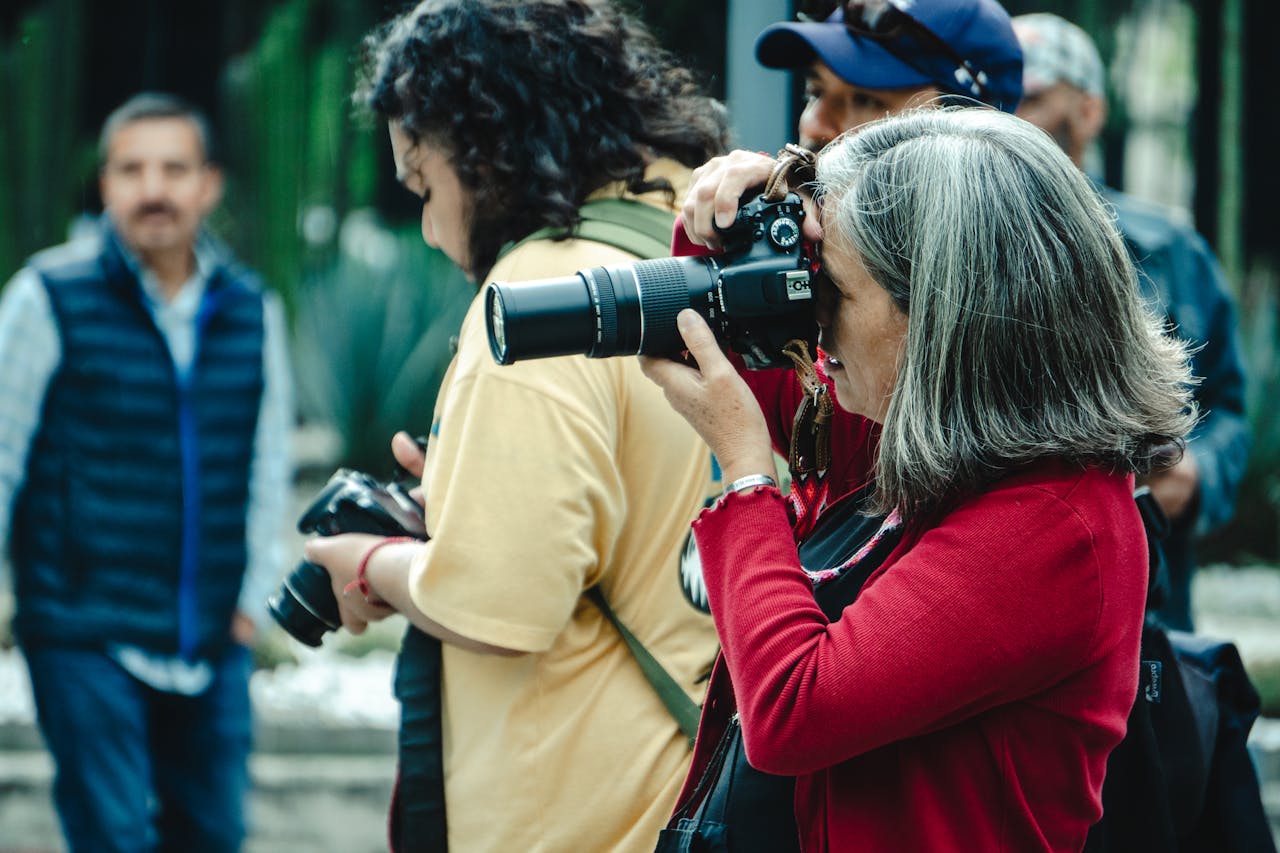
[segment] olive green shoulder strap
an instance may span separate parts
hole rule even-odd
[[[700,708],[639,640],[617,616],[608,603],[598,586],[593,586],[585,592],[586,597],[598,607],[606,618],[618,631],[644,675],[692,747],[696,738],[700,714]]]
[[[520,245],[537,240],[571,237],[608,245],[642,259],[668,257],[675,217],[673,213],[641,202],[617,198],[589,201],[578,210],[581,220],[573,229],[541,229],[504,250],[503,255]],[[591,587],[584,594],[617,630],[645,676],[691,745],[696,737],[700,708],[630,630],[617,616],[598,587]]]
[[[642,202],[618,198],[590,200],[578,210],[582,220],[572,229],[545,228],[532,234],[505,250],[503,254],[518,246],[536,240],[572,237],[608,245],[642,259],[668,257],[675,217],[673,213]]]

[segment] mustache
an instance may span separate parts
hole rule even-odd
[[[178,212],[174,206],[167,202],[160,201],[139,205],[132,213],[131,218],[138,219],[154,214],[164,214],[172,217],[176,217]]]

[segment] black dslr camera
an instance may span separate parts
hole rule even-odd
[[[802,339],[814,350],[817,335],[810,278],[811,261],[800,233],[805,211],[799,195],[790,192],[782,200],[771,202],[762,195],[742,205],[732,226],[721,230],[725,252],[719,255],[657,259],[586,269],[568,277],[513,283],[491,282],[485,292],[488,339],[494,359],[502,365],[525,359],[572,354],[600,357],[641,354],[676,357],[685,349],[675,323],[677,313],[688,306],[706,318],[717,339],[742,355],[750,369],[792,365],[781,350],[789,340]]]
[[[381,483],[368,474],[345,468],[336,471],[298,521],[299,532],[327,536],[345,533],[366,533],[387,536],[409,536],[424,540],[427,536],[421,508],[398,482]],[[279,589],[268,601],[269,612],[285,631],[302,643],[314,647],[320,646],[324,634],[341,627],[338,605],[333,593],[330,575],[322,566],[303,560],[286,578]]]

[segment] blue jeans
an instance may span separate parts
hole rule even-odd
[[[24,649],[32,684],[39,724],[55,762],[54,799],[68,844],[73,853],[104,851],[237,851],[245,836],[244,802],[249,786],[247,760],[252,740],[248,683],[251,666],[249,651],[235,644],[214,665],[213,683],[201,695],[187,696],[155,690],[132,676],[101,650],[37,646]]]

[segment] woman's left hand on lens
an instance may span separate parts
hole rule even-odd
[[[343,534],[327,537],[314,537],[304,544],[304,555],[306,559],[321,566],[327,570],[331,578],[334,595],[338,603],[343,628],[353,634],[363,633],[369,623],[385,618],[394,611],[384,603],[379,602],[373,594],[368,601],[356,588],[348,592],[345,588],[355,579],[359,564],[365,555],[382,537],[366,534]]]
[[[677,318],[679,331],[697,367],[663,358],[640,356],[640,364],[645,375],[661,387],[670,405],[693,426],[717,457],[726,483],[751,474],[771,474],[774,470],[772,450],[767,427],[755,397],[721,349],[706,321],[692,309],[684,309]]]

